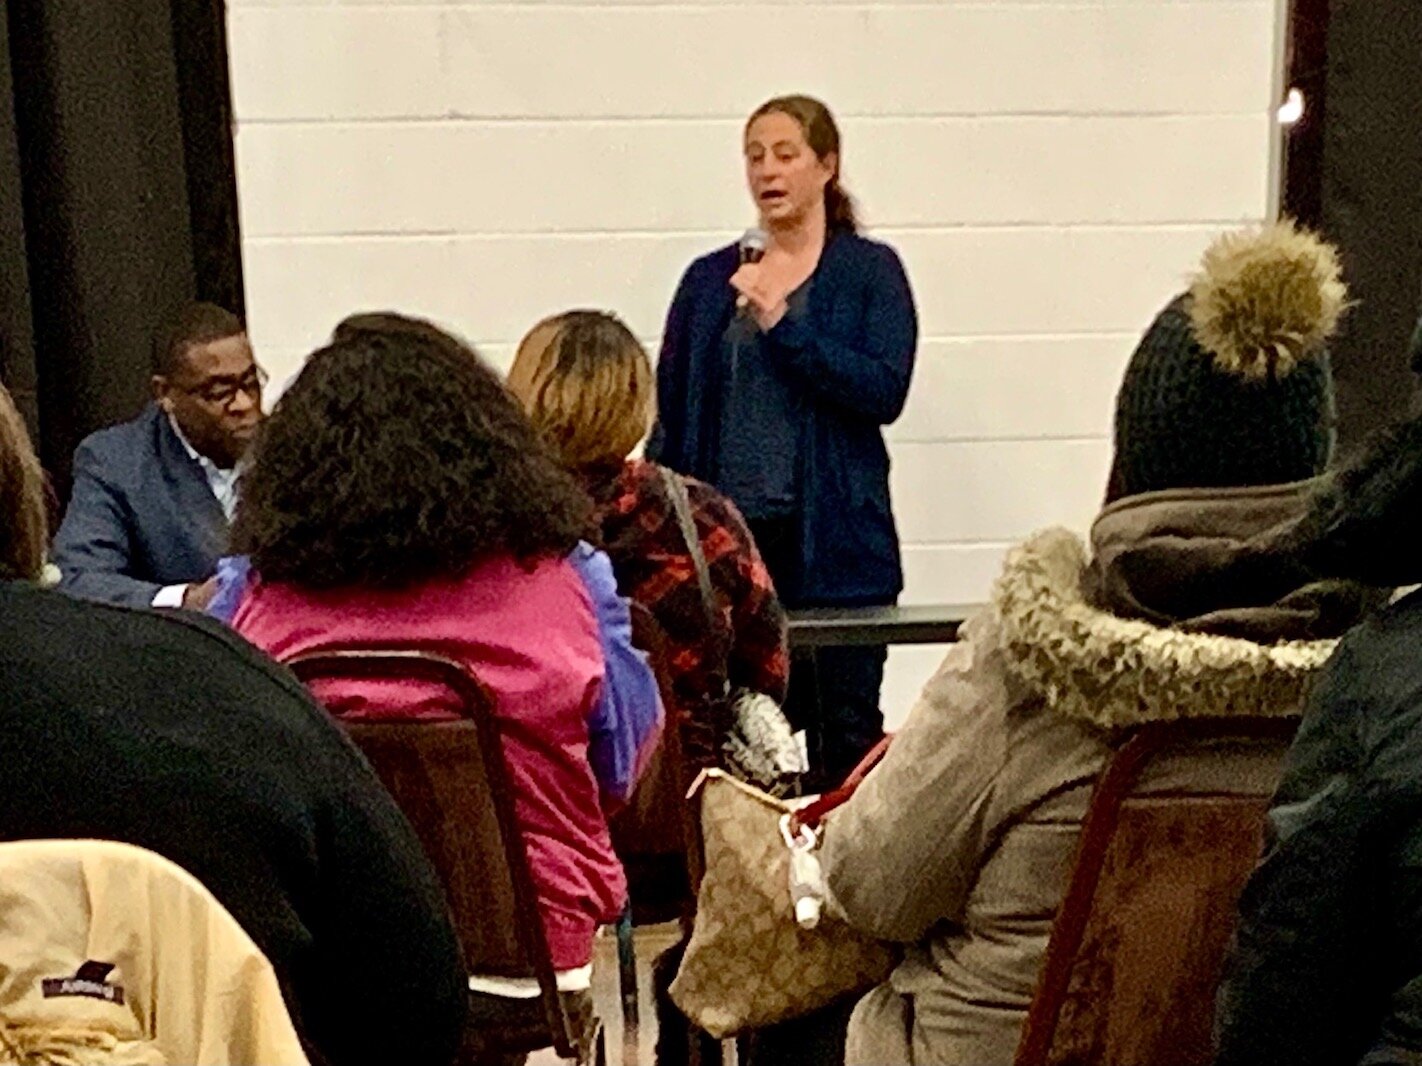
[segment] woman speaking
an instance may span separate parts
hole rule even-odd
[[[853,203],[840,184],[840,134],[826,105],[803,95],[769,100],[750,115],[742,146],[748,184],[761,229],[692,263],[682,278],[668,314],[658,371],[659,421],[648,450],[659,462],[717,486],[738,505],[753,532],[783,600],[790,607],[893,604],[904,584],[889,494],[889,460],[881,428],[899,417],[909,388],[917,337],[916,309],[903,268],[893,249],[858,235]],[[886,653],[883,648],[837,648],[818,653],[812,682],[801,663],[792,675],[790,718],[819,735],[819,768],[828,781],[838,781],[883,734],[879,695]]]

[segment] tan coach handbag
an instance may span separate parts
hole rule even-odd
[[[695,924],[680,970],[670,990],[673,1001],[692,1022],[718,1039],[810,1013],[846,995],[867,990],[886,979],[896,960],[894,949],[826,915],[813,930],[801,928],[796,922],[789,886],[791,853],[780,822],[791,807],[724,773],[712,769],[699,778],[705,869],[698,897]]]

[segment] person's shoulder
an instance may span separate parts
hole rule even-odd
[[[676,475],[683,484],[709,562],[715,563],[718,559],[729,558],[746,559],[750,554],[754,540],[748,525],[734,502],[718,489],[704,482],[688,476]]]
[[[628,491],[635,492],[645,501],[653,501],[670,512],[672,505],[666,484],[668,476],[681,485],[695,515],[707,513],[722,514],[729,512],[739,515],[730,499],[711,485],[694,477],[676,472],[656,463],[642,460],[629,464],[625,477]]]
[[[1343,714],[1359,734],[1407,736],[1409,745],[1417,745],[1422,754],[1422,702],[1416,695],[1422,687],[1422,662],[1415,653],[1422,636],[1422,591],[1414,591],[1371,615],[1341,638],[1321,672],[1312,703]]]
[[[1414,678],[1422,682],[1422,660],[1417,660],[1414,668],[1412,651],[1422,640],[1422,588],[1401,597],[1369,617],[1341,638],[1332,664],[1336,670],[1343,670],[1351,677],[1370,680],[1391,687],[1396,683],[1410,688]]]
[[[737,530],[743,529],[746,525],[743,517],[732,500],[719,490],[707,483],[689,476],[682,476],[689,500],[695,513],[713,518],[719,525],[731,527]]]
[[[151,404],[133,419],[101,429],[90,434],[82,440],[76,452],[76,464],[82,463],[92,468],[109,473],[137,470],[152,459],[155,453],[155,437],[158,419],[162,415],[156,406]]]
[[[706,283],[712,280],[724,280],[734,273],[739,260],[738,244],[732,243],[717,248],[694,259],[684,273],[682,282],[683,286]]]
[[[151,438],[156,423],[161,413],[155,404],[149,404],[134,418],[97,430],[83,439],[79,447],[104,453],[128,449]]]
[[[572,617],[566,612],[590,609],[611,573],[611,565],[605,553],[584,541],[580,541],[565,555],[544,554],[531,559],[520,559],[511,554],[498,554],[487,557],[462,578],[447,584],[440,598],[452,614],[459,614],[466,603],[484,613],[493,605],[491,619],[497,616],[522,622],[531,617],[543,619],[554,628]]]
[[[585,541],[580,540],[566,558],[570,568],[576,573],[586,587],[589,594],[595,598],[616,592],[616,582],[611,561],[607,553]]]
[[[120,665],[125,676],[155,693],[201,702],[201,693],[188,692],[173,682],[175,667],[188,677],[201,677],[204,685],[227,696],[238,693],[255,708],[271,709],[289,707],[298,712],[297,719],[306,720],[312,707],[303,687],[288,673],[219,621],[194,612],[152,610],[78,600],[50,590],[11,582],[0,587],[0,613],[4,619],[4,639],[7,644],[34,642],[36,656],[54,658],[52,668],[59,673],[69,669],[99,678],[110,663]],[[93,654],[68,656],[71,648],[88,648]]]
[[[505,600],[511,607],[505,622],[524,631],[521,639],[538,646],[542,655],[556,645],[569,655],[576,655],[601,646],[600,626],[618,602],[617,584],[611,561],[603,551],[581,541],[565,556],[544,556],[531,565],[513,561],[518,576],[510,575],[510,580],[519,584],[510,586]]]
[[[835,237],[833,243],[837,253],[847,262],[852,263],[861,269],[867,266],[880,271],[890,270],[902,272],[902,260],[897,251],[892,245],[859,232],[842,232]]]
[[[1346,719],[1352,732],[1382,774],[1396,773],[1404,763],[1403,771],[1415,781],[1417,757],[1422,756],[1422,700],[1417,696],[1422,687],[1422,662],[1416,652],[1422,637],[1422,589],[1408,594],[1361,623],[1342,638],[1321,679],[1315,699]]]

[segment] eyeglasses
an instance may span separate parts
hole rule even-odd
[[[212,407],[228,408],[240,393],[259,403],[263,390],[269,379],[267,372],[255,363],[251,370],[239,378],[212,378],[194,387],[174,386],[181,391]]]

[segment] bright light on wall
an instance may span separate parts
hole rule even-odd
[[[1301,90],[1297,88],[1291,88],[1288,92],[1286,99],[1277,110],[1277,119],[1281,126],[1291,127],[1301,120],[1305,112],[1305,98]]]

